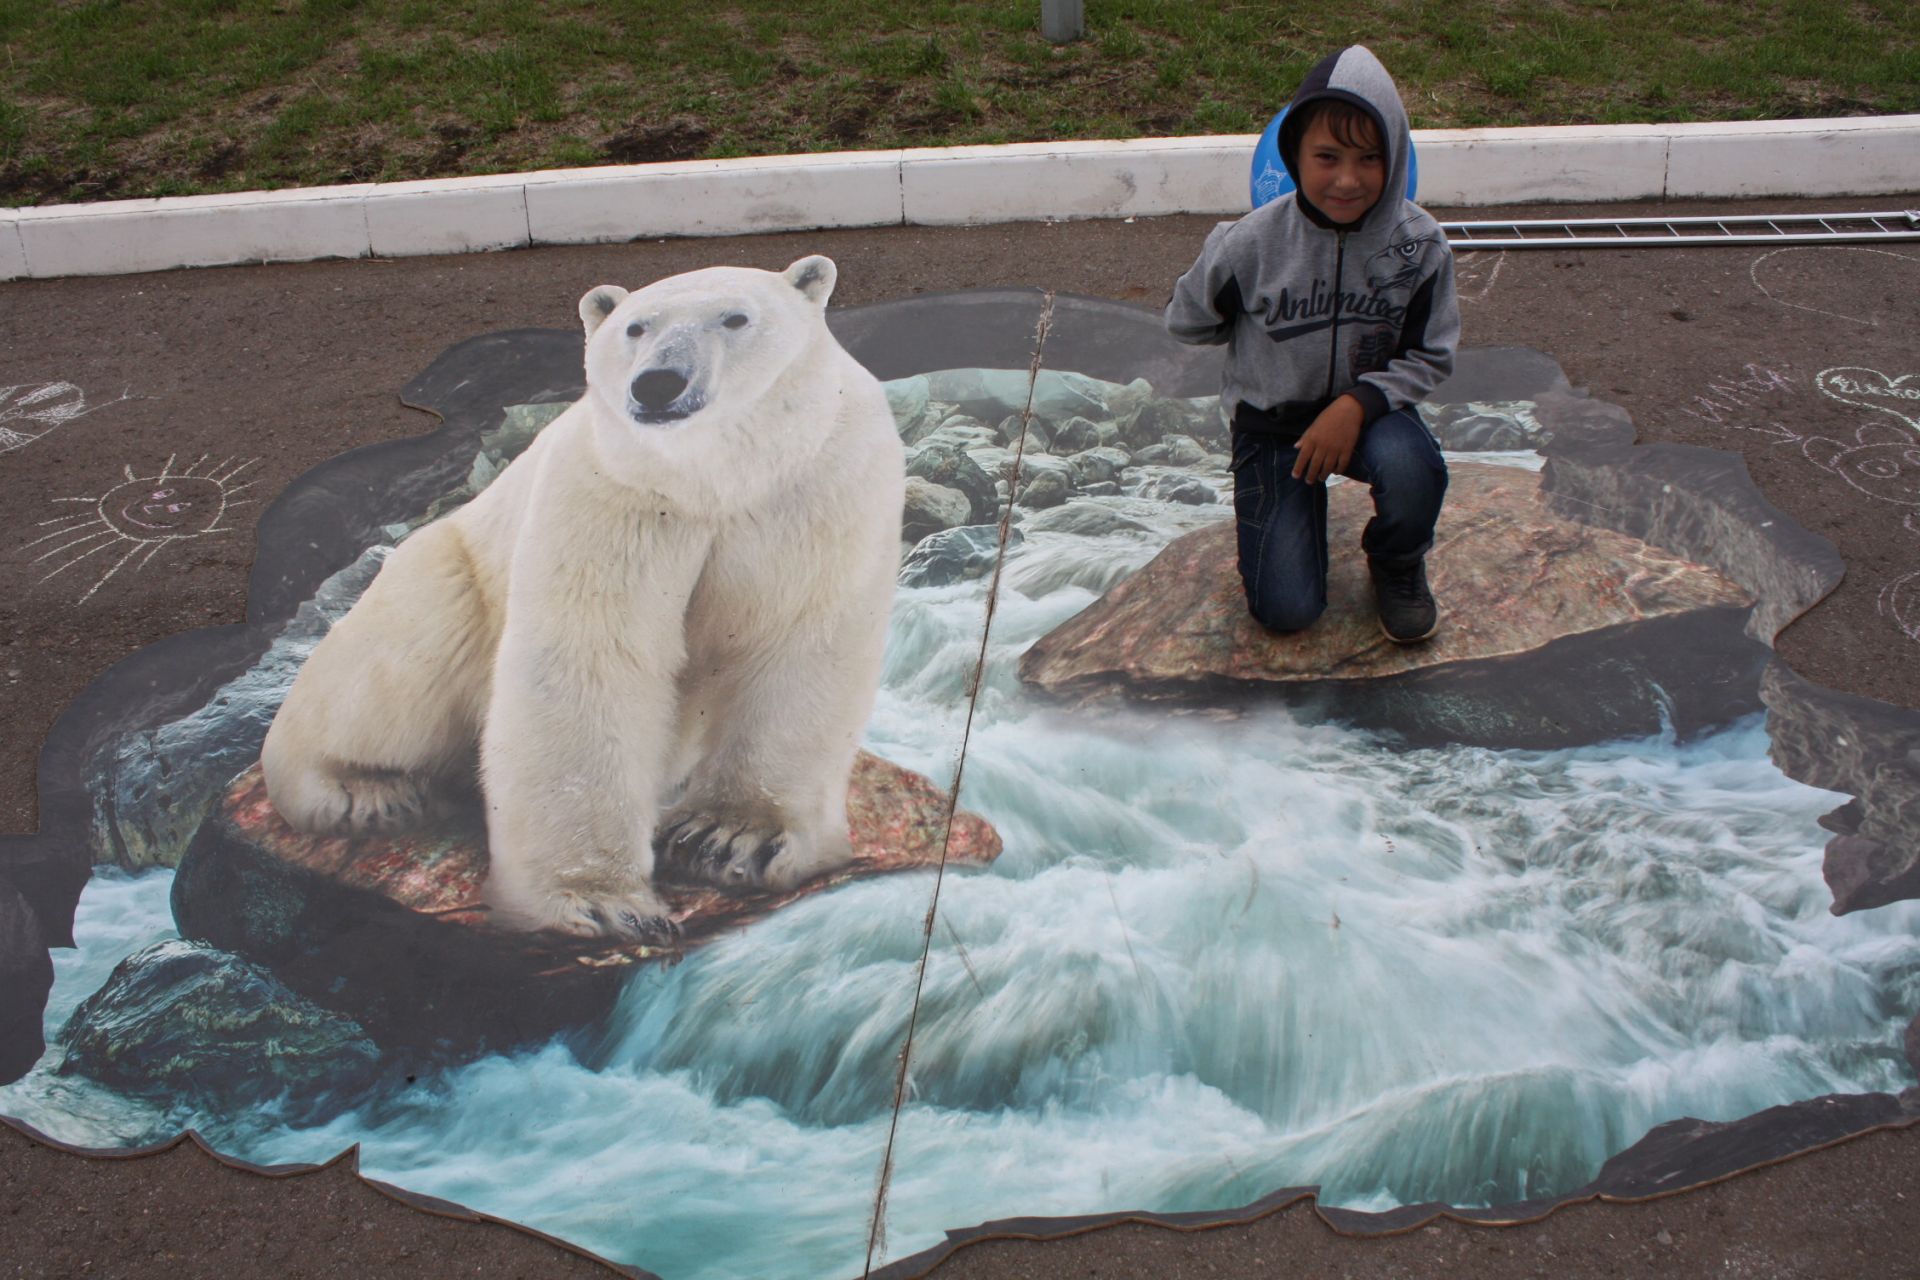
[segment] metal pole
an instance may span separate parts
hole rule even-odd
[[[1042,32],[1045,39],[1056,44],[1077,41],[1085,36],[1083,0],[1041,0],[1042,20]]]

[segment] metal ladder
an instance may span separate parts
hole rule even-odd
[[[1920,240],[1920,210],[1890,212],[1762,215],[1712,217],[1593,219],[1489,222],[1452,222],[1440,224],[1454,250],[1484,249],[1697,246],[1701,245],[1814,244]]]

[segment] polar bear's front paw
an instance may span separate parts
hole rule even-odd
[[[681,939],[681,930],[662,901],[648,892],[599,894],[562,890],[552,894],[543,927],[583,938],[607,938],[648,945],[675,946]]]
[[[306,789],[307,804],[290,803],[282,816],[298,830],[331,835],[386,835],[417,829],[438,813],[426,781],[406,773],[369,771],[336,778]]]
[[[811,878],[812,871],[804,867],[791,834],[746,821],[691,814],[664,822],[654,845],[660,865],[679,878],[729,889],[785,890]]]

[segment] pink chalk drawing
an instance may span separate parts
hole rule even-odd
[[[258,459],[210,461],[204,456],[176,471],[172,455],[156,474],[136,476],[131,466],[123,468],[125,479],[97,497],[58,498],[54,502],[88,504],[90,512],[72,512],[40,523],[39,527],[57,526],[24,545],[23,550],[55,542],[33,559],[36,564],[66,555],[40,579],[45,583],[104,552],[112,559],[109,566],[74,603],[83,604],[129,563],[136,572],[171,543],[230,531],[219,523],[230,508],[249,502],[234,496],[251,485],[230,483]]]

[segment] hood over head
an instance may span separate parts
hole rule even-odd
[[[1378,58],[1364,46],[1353,45],[1326,56],[1310,70],[1290,103],[1277,143],[1280,156],[1296,188],[1296,199],[1321,225],[1332,225],[1298,193],[1300,182],[1297,160],[1304,127],[1301,107],[1310,102],[1327,98],[1351,103],[1371,115],[1380,132],[1386,161],[1386,175],[1381,197],[1360,221],[1356,229],[1368,229],[1385,220],[1400,218],[1399,208],[1405,199],[1411,152],[1410,123],[1393,80]]]

